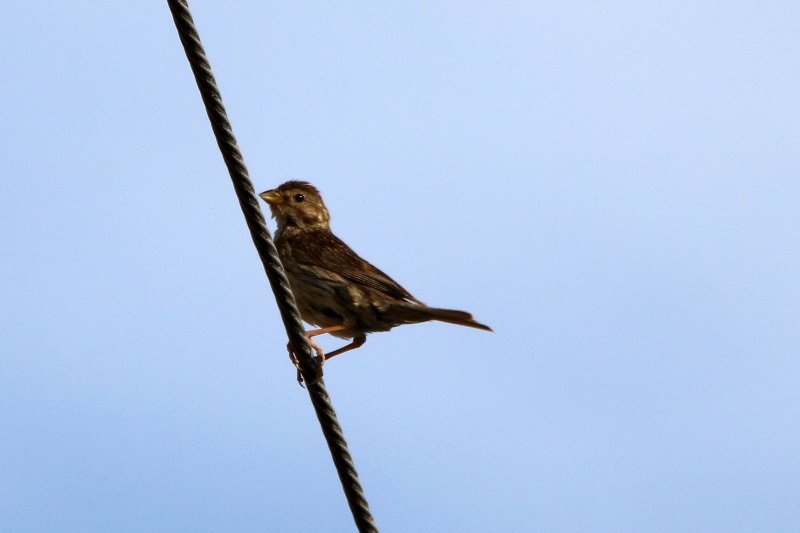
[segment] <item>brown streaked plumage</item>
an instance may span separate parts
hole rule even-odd
[[[319,357],[323,360],[359,347],[366,341],[366,333],[387,331],[396,326],[434,320],[491,331],[489,327],[474,320],[468,312],[428,307],[383,272],[359,256],[346,244],[332,233],[329,226],[330,216],[318,190],[309,183],[301,181],[289,181],[274,189],[266,191],[258,195],[268,204],[277,224],[275,243],[290,282],[302,319],[320,328],[307,332],[308,338],[327,332],[340,338],[353,339],[351,343],[326,355],[318,345],[310,340]]]

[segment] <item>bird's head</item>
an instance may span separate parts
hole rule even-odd
[[[269,206],[273,217],[277,222],[279,230],[290,227],[304,229],[317,227],[328,228],[330,216],[318,190],[308,182],[291,180],[284,183],[278,187],[258,194]]]

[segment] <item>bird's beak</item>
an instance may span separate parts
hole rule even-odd
[[[274,205],[282,203],[283,199],[281,195],[277,190],[273,189],[260,193],[259,196],[261,198],[270,205]]]

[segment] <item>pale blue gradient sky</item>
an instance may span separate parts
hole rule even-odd
[[[329,363],[325,376],[378,524],[383,531],[795,531],[800,507],[800,54],[800,6],[795,2],[557,2],[333,4],[196,1],[191,5],[257,190],[291,178],[311,180],[324,192],[337,234],[428,304],[466,309],[496,329],[493,334],[441,324],[418,325],[372,336],[362,349]],[[165,3],[18,3],[6,5],[0,18],[2,225],[0,236],[0,526],[16,531],[352,531],[352,521],[307,396],[295,383],[278,314],[234,195]]]

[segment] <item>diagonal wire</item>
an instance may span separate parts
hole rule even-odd
[[[294,346],[301,373],[306,381],[310,398],[329,448],[349,506],[358,530],[362,532],[378,532],[372,517],[342,431],[322,379],[322,368],[318,358],[313,357],[288,280],[267,227],[241,154],[239,150],[209,63],[206,57],[186,0],[167,0],[181,41],[193,72],[219,147],[228,170],[248,227],[273,291],[290,343]]]

